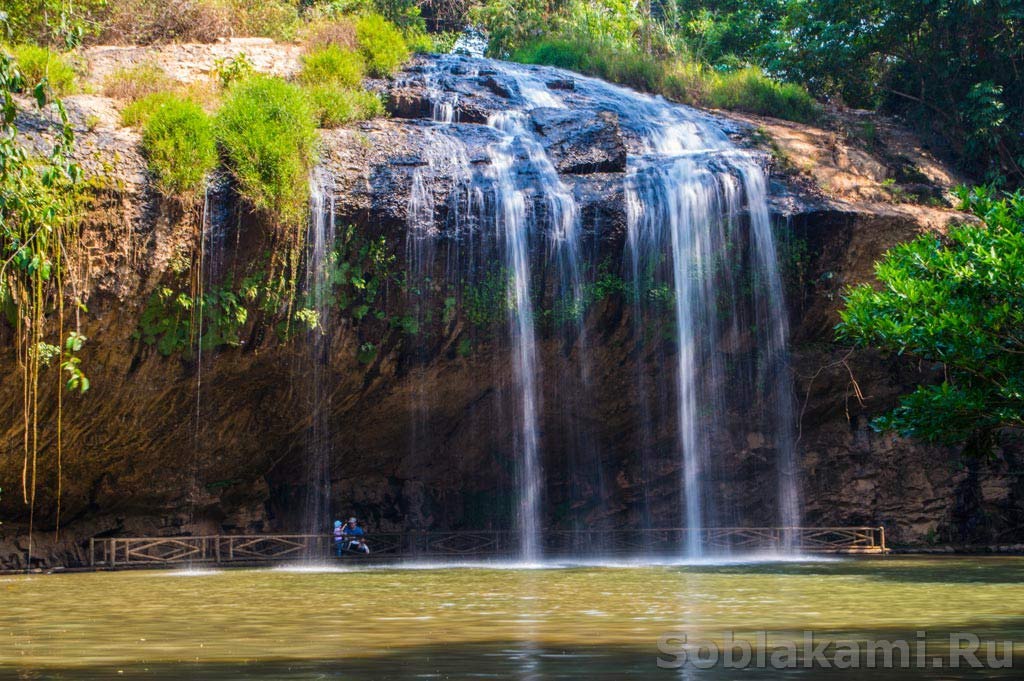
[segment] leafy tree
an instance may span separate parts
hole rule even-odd
[[[891,249],[875,267],[881,288],[865,284],[847,290],[837,337],[860,346],[870,346],[944,365],[944,380],[936,385],[922,385],[903,398],[892,412],[876,420],[876,427],[931,441],[966,442],[971,453],[983,453],[990,448],[1000,430],[1024,428],[1024,192],[1001,196],[989,188],[961,192],[962,205],[980,218],[982,222],[952,228],[945,237],[929,234]]]
[[[6,35],[0,35],[0,39],[10,36],[22,41],[71,48],[79,44],[84,36],[96,32],[97,28],[96,18],[108,4],[105,0],[5,0],[0,7],[0,27]]]

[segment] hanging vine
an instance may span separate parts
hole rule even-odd
[[[53,98],[46,78],[30,87],[10,55],[0,52],[0,306],[13,329],[15,352],[22,376],[23,456],[21,490],[24,503],[29,506],[29,559],[34,521],[41,446],[40,390],[42,369],[58,364],[55,457],[57,473],[57,527],[59,532],[59,509],[63,456],[61,431],[65,390],[84,393],[90,387],[78,356],[86,339],[80,332],[78,311],[83,304],[78,295],[80,287],[67,263],[77,241],[77,187],[82,171],[71,157],[75,135],[62,102]],[[20,102],[14,95],[31,91],[38,109],[48,115],[55,135],[48,155],[32,154],[29,145],[20,140],[16,122]],[[65,294],[70,290],[75,303],[74,330],[65,336]]]

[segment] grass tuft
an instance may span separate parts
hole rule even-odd
[[[168,90],[173,86],[174,82],[161,67],[152,63],[143,63],[131,67],[118,69],[107,76],[104,81],[103,92],[105,96],[133,102],[147,95]]]
[[[812,97],[801,86],[790,83],[782,83],[768,77],[759,67],[749,67],[740,70],[714,75],[710,81],[710,87],[706,95],[706,103],[712,107],[737,110],[791,120],[805,122],[814,120],[819,112],[819,107]]]

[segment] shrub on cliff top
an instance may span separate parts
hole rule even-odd
[[[334,20],[322,20],[313,20],[303,32],[303,43],[306,49],[312,52],[318,51],[331,46],[335,46],[347,51],[352,51],[358,49],[358,44],[354,23],[348,19]]]
[[[513,60],[525,63],[552,65],[580,72],[647,92],[663,95],[675,101],[749,112],[804,122],[812,121],[818,114],[818,105],[802,86],[774,81],[756,66],[720,74],[697,62],[680,57],[657,58],[639,52],[627,51],[565,38],[545,38],[528,43],[513,54]]]
[[[27,84],[30,88],[45,79],[56,95],[61,97],[74,91],[76,87],[76,74],[67,56],[47,48],[34,45],[17,45],[8,50],[21,71]]]
[[[1024,288],[1020,286],[1024,265],[1024,193],[1002,194],[982,186],[969,191],[960,189],[961,209],[972,211],[981,221],[950,228],[943,236],[930,232],[890,249],[874,267],[878,281],[846,288],[837,333],[839,340],[942,367],[942,382],[925,382],[901,397],[898,406],[872,423],[877,429],[894,431],[928,441],[948,443],[965,442],[965,454],[986,457],[1003,436],[1024,429]]]
[[[365,66],[362,57],[356,52],[344,50],[337,46],[331,45],[322,49],[304,55],[302,59],[302,68],[299,74],[299,80],[308,85],[334,85],[349,88],[354,88],[360,85],[365,73]]]
[[[364,56],[370,75],[377,77],[386,77],[394,74],[410,57],[410,52],[402,34],[394,24],[378,14],[366,14],[358,19],[356,26],[356,33],[360,51]]]
[[[385,114],[384,104],[376,93],[361,90],[340,88],[330,85],[311,86],[307,91],[321,128],[333,128],[352,122],[371,119]]]
[[[270,213],[284,224],[299,225],[304,220],[308,191],[308,172],[314,161],[316,138],[316,123],[312,109],[302,89],[280,79],[263,76],[255,76],[231,86],[216,119],[217,135],[228,166],[238,181],[241,193],[256,209]]]
[[[710,80],[710,86],[705,96],[706,103],[712,107],[737,110],[803,122],[809,122],[816,118],[819,111],[818,105],[803,87],[789,83],[781,83],[766,76],[760,68],[750,67],[736,71],[713,75]]]
[[[145,123],[142,139],[143,149],[158,189],[166,195],[175,196],[191,202],[203,190],[207,175],[214,169],[218,160],[214,130],[212,120],[197,103],[172,96],[156,109]]]

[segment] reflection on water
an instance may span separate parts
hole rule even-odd
[[[1024,558],[986,558],[896,558],[794,563],[670,565],[642,567],[573,566],[522,570],[490,567],[326,570],[330,568],[213,571],[205,573],[131,572],[0,578],[0,678],[43,679],[158,678],[388,679],[439,678],[612,679],[633,675],[661,678],[816,678],[826,673],[819,670],[663,670],[656,667],[658,637],[669,631],[685,631],[689,637],[720,641],[727,631],[752,642],[764,630],[768,641],[799,640],[806,629],[822,637],[847,640],[913,638],[918,630],[929,631],[929,655],[943,647],[948,632],[969,631],[985,639],[1024,641]],[[1019,670],[828,671],[828,678],[849,678],[1020,678]],[[189,573],[190,579],[168,578]]]

